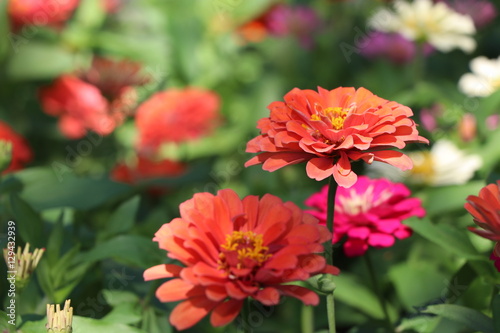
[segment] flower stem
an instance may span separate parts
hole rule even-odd
[[[328,230],[330,231],[333,238],[334,228],[334,220],[335,198],[338,185],[332,176],[330,178],[328,191],[327,204],[327,218],[326,222]],[[326,298],[327,308],[327,314],[329,329],[329,333],[336,333],[335,316],[334,291],[334,289],[331,293],[327,294]],[[333,250],[332,241],[327,241],[324,245],[327,264],[333,265]]]
[[[392,323],[387,309],[387,305],[385,300],[382,294],[375,272],[372,260],[368,250],[363,257],[367,267],[372,284],[384,314],[386,325],[390,332],[395,332],[395,329]]]
[[[413,69],[413,79],[415,84],[417,84],[424,79],[425,69],[425,52],[424,48],[425,46],[424,42],[416,42]]]
[[[252,331],[251,327],[250,327],[248,319],[249,319],[250,309],[251,304],[249,298],[248,298],[243,301],[243,305],[240,314],[240,319],[241,319],[237,325],[237,332],[240,333],[251,333]]]
[[[314,308],[311,306],[306,305],[302,304],[301,313],[301,332],[304,333],[314,333]]]

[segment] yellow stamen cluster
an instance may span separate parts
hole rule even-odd
[[[236,251],[238,261],[237,268],[240,269],[245,267],[244,262],[247,259],[251,259],[259,266],[273,255],[267,253],[269,249],[267,246],[263,246],[263,237],[261,234],[257,234],[252,231],[233,231],[233,233],[226,236],[226,243],[221,245],[222,252],[219,255],[219,266],[223,269],[227,268],[226,253]]]
[[[410,156],[413,162],[413,168],[409,171],[414,179],[419,182],[428,183],[432,183],[433,179],[435,175],[434,164],[432,156],[430,152],[426,151],[422,152],[414,152],[410,154]]]
[[[66,300],[62,311],[59,304],[55,305],[57,306],[47,304],[47,319],[48,323],[46,325],[47,332],[60,333],[72,333],[73,309],[70,305],[70,300]]]
[[[321,114],[329,119],[332,125],[335,130],[339,130],[343,128],[343,125],[348,113],[348,110],[340,107],[328,107],[319,112],[319,114],[313,114],[310,119],[316,121],[321,120]]]

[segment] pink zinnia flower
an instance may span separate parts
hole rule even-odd
[[[421,205],[421,200],[417,198],[410,198],[410,190],[401,183],[394,183],[386,179],[372,179],[361,175],[355,185],[350,188],[339,187],[336,194],[334,220],[334,234],[332,242],[339,242],[345,235],[347,239],[344,245],[345,254],[350,257],[363,255],[370,246],[377,248],[389,247],[394,244],[395,238],[402,239],[409,237],[412,232],[408,226],[402,225],[402,221],[412,216],[423,217],[425,212]],[[305,204],[316,209],[307,212],[315,216],[324,224],[326,223],[327,207],[328,185],[325,185],[320,192],[314,194],[306,200]]]

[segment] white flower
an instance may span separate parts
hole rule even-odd
[[[395,11],[391,11],[384,9],[378,12],[370,19],[369,24],[377,30],[385,32],[398,32],[411,41],[427,42],[437,49],[443,52],[448,52],[455,48],[459,48],[468,53],[473,51],[476,47],[476,43],[472,36],[476,31],[471,17],[454,11],[442,2],[434,3],[430,0],[415,0],[411,3],[399,0],[397,0],[394,5]]]
[[[397,168],[387,164],[379,162],[374,162],[368,168],[368,175],[375,177],[384,177],[396,182],[408,181],[412,183],[423,184],[431,186],[439,186],[464,184],[473,177],[475,171],[479,169],[482,165],[482,159],[477,155],[470,155],[461,150],[448,140],[438,140],[429,151],[412,152],[408,154],[414,164],[413,170],[403,171]]]
[[[475,58],[470,62],[471,73],[464,74],[460,79],[458,84],[461,91],[465,94],[471,97],[484,97],[488,96],[500,88],[500,56],[496,59],[489,59],[483,56]]]

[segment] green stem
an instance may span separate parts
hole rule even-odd
[[[417,84],[424,79],[425,69],[425,58],[424,49],[425,45],[424,42],[416,42],[415,54],[413,67],[414,75],[413,79],[415,85]]]
[[[301,332],[304,333],[314,333],[314,308],[311,306],[309,306],[302,304],[301,315]]]
[[[382,294],[375,271],[373,263],[369,251],[367,251],[363,257],[365,261],[374,290],[376,294],[385,317],[386,325],[390,332],[395,332],[395,329],[390,318],[387,308],[387,305],[385,299]]]
[[[247,300],[244,300],[243,306],[241,310],[240,315],[241,320],[239,325],[237,325],[237,332],[240,333],[251,333],[252,331],[248,322],[248,320],[250,312],[250,299],[245,299]]]
[[[335,198],[338,185],[332,176],[330,178],[328,191],[327,204],[327,218],[326,222],[328,230],[330,231],[333,238],[334,228],[334,220]],[[329,333],[336,333],[335,316],[334,291],[334,289],[331,293],[327,294],[326,298],[327,308],[327,314],[329,329]],[[332,241],[327,241],[324,245],[327,264],[333,265],[333,250]]]

